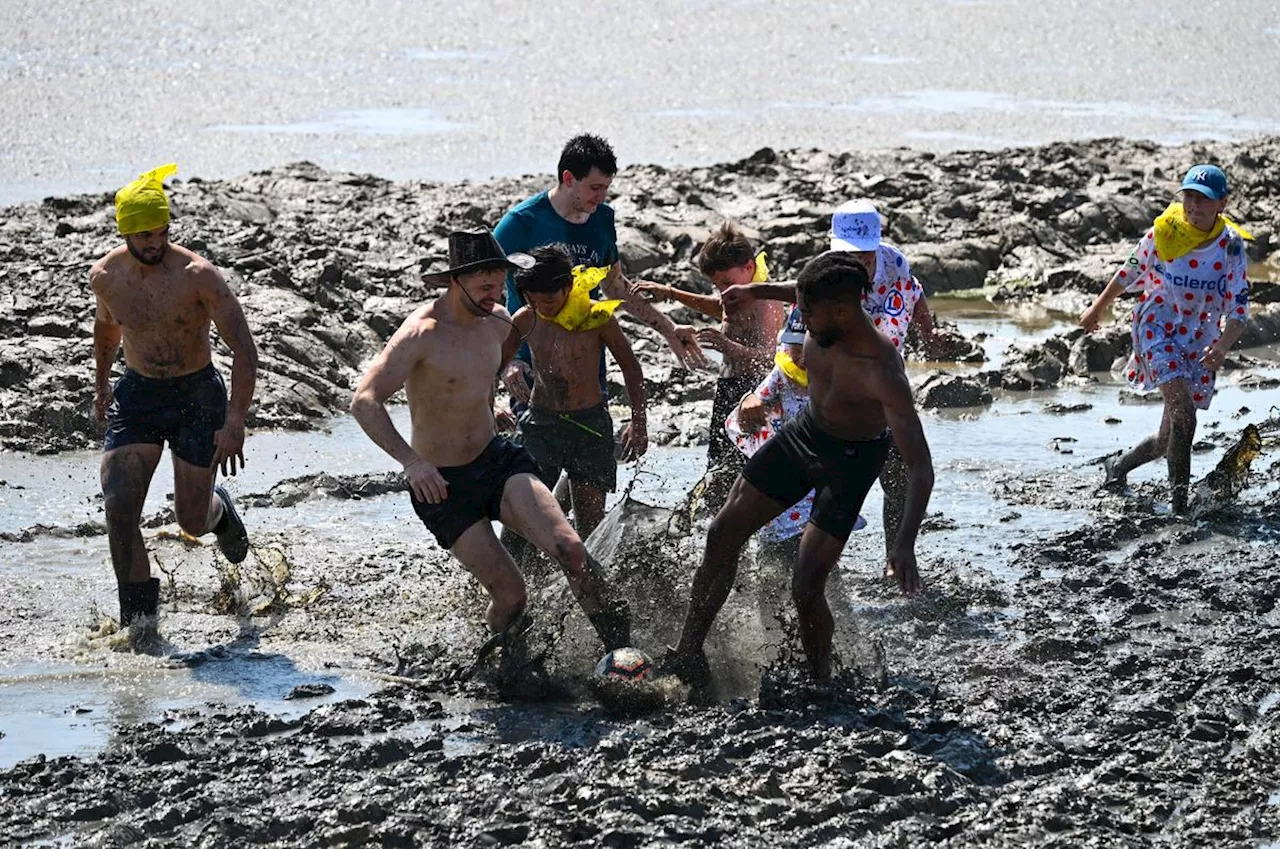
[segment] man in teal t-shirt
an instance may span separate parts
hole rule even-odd
[[[616,158],[607,140],[587,133],[570,139],[562,151],[557,169],[559,184],[517,205],[505,214],[493,232],[506,252],[523,252],[556,243],[566,246],[575,265],[613,268],[613,273],[592,296],[624,299],[627,311],[663,336],[682,365],[690,370],[707,365],[693,326],[677,325],[637,294],[633,295],[622,271],[618,253],[614,210],[604,202],[617,167]],[[514,363],[503,380],[518,401],[527,401],[528,392],[516,375],[526,371],[530,356],[527,346],[522,346],[517,356],[525,365]],[[506,286],[507,307],[512,314],[524,304],[509,274]],[[602,393],[604,384],[604,359],[601,363]]]

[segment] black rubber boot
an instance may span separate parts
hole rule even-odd
[[[223,530],[214,529],[218,546],[224,555],[232,564],[244,562],[249,550],[249,543],[244,525],[238,514],[231,496],[221,485],[214,487],[214,492],[223,503],[224,515],[219,524]]]
[[[631,646],[631,617],[629,603],[624,600],[620,600],[589,616],[590,621],[608,651],[623,647]]]
[[[153,617],[157,615],[160,580],[154,577],[142,582],[127,582],[119,585],[118,594],[120,605],[120,625],[122,629],[128,627],[141,616],[149,616]]]

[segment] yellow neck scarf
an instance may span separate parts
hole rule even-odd
[[[1179,202],[1174,202],[1154,221],[1154,236],[1157,255],[1164,262],[1173,261],[1189,253],[1200,245],[1219,236],[1228,224],[1235,228],[1246,239],[1253,239],[1252,235],[1242,227],[1222,214],[1218,216],[1212,229],[1208,231],[1199,229],[1187,219],[1183,205]]]
[[[753,283],[767,282],[769,278],[769,271],[766,262],[767,255],[763,250],[755,257],[755,272],[751,281]]]
[[[623,300],[592,301],[589,294],[610,274],[611,268],[578,266],[573,269],[573,283],[568,299],[557,315],[551,317],[537,312],[540,318],[550,321],[571,332],[582,332],[596,329],[608,323],[617,307],[622,304]]]
[[[129,235],[141,232],[161,229],[168,225],[170,218],[169,204],[163,188],[163,180],[178,171],[177,164],[167,164],[143,174],[136,180],[122,188],[116,193],[115,200],[118,229],[121,235]]]
[[[774,364],[791,380],[803,388],[808,386],[807,370],[796,364],[788,352],[784,350],[775,351]]]

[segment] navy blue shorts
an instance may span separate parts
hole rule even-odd
[[[741,474],[753,486],[785,508],[797,503],[811,490],[817,490],[809,522],[837,539],[846,540],[852,532],[866,496],[880,474],[891,444],[891,437],[887,431],[876,439],[868,441],[848,441],[822,431],[814,420],[810,408],[806,407],[799,416],[789,421],[748,460]]]
[[[420,500],[409,490],[413,508],[424,524],[444,549],[451,549],[461,535],[480,520],[500,520],[500,509],[506,481],[519,474],[538,476],[540,469],[528,451],[502,436],[495,436],[476,459],[463,466],[437,468],[448,485],[445,501],[435,504]]]
[[[215,454],[214,435],[224,425],[227,408],[227,391],[222,377],[211,363],[199,371],[173,378],[149,378],[129,369],[113,384],[114,399],[107,412],[107,426],[104,446],[106,451],[134,444],[168,444],[173,455],[193,465],[206,468],[211,465]]]

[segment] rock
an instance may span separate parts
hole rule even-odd
[[[1018,391],[1046,389],[1055,387],[1066,373],[1066,369],[1061,359],[1050,352],[1046,346],[1012,350],[1001,371],[1001,385],[1007,389]]]
[[[913,381],[913,393],[919,405],[928,409],[984,406],[992,403],[992,395],[982,383],[972,377],[954,374],[942,371],[935,371]]]
[[[915,245],[908,254],[913,272],[926,286],[928,291],[939,292],[981,288],[984,284],[988,273],[1000,265],[1000,255],[998,247],[989,242],[965,240],[945,243]]]
[[[31,334],[59,338],[72,338],[78,334],[78,328],[76,323],[62,316],[41,316],[32,319],[27,326]]]

